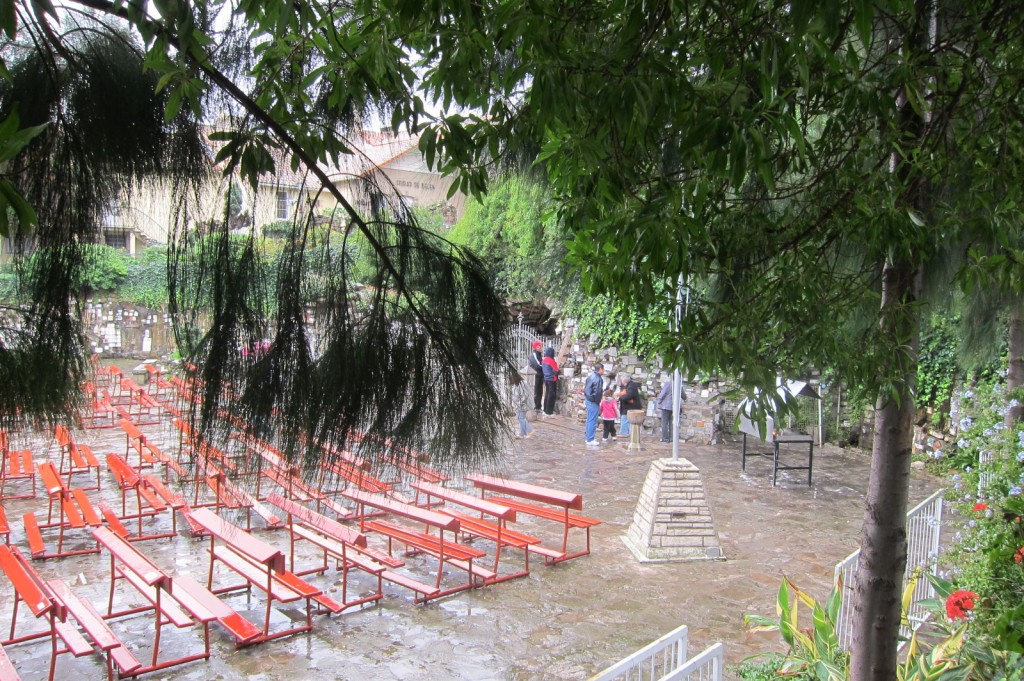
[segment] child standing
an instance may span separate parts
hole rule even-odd
[[[616,429],[615,425],[619,415],[618,403],[612,390],[609,389],[604,391],[600,409],[601,416],[603,423],[603,436],[602,441],[606,443],[609,439],[616,440]]]

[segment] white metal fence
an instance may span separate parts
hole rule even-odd
[[[922,574],[916,585],[908,613],[911,629],[901,628],[901,635],[907,638],[927,617],[927,611],[920,602],[935,596],[931,583],[923,577],[925,573],[936,574],[941,527],[943,496],[945,490],[939,490],[907,513],[906,527],[908,544],[907,551],[907,563],[904,578],[905,585],[919,568]],[[835,566],[834,583],[842,579],[843,597],[835,628],[841,646],[848,651],[852,642],[853,592],[860,553],[859,549]]]
[[[594,676],[588,681],[719,681],[723,680],[724,660],[724,646],[718,642],[687,661],[688,629],[683,625]]]

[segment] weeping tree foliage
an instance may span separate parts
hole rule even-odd
[[[170,306],[178,344],[196,386],[192,425],[204,437],[219,444],[231,428],[280,433],[288,457],[312,466],[338,449],[352,447],[371,457],[389,447],[426,449],[442,467],[476,464],[493,455],[508,429],[489,373],[507,367],[503,338],[507,317],[478,259],[417,226],[414,216],[382,174],[364,173],[353,195],[343,195],[328,179],[327,170],[352,150],[348,138],[370,119],[390,120],[393,128],[415,128],[424,106],[412,90],[415,79],[408,55],[387,25],[363,22],[366,8],[308,2],[192,2],[158,3],[81,0],[55,10],[46,3],[4,0],[0,12],[12,51],[4,57],[13,74],[66,58],[76,43],[124,45],[132,78],[117,71],[89,75],[74,60],[61,78],[54,77],[48,116],[27,116],[40,93],[11,88],[2,101],[21,110],[24,123],[51,119],[74,103],[85,115],[65,116],[51,137],[60,149],[83,149],[73,164],[49,155],[49,165],[65,169],[64,181],[47,183],[50,195],[34,193],[26,174],[9,175],[41,215],[36,240],[64,249],[45,266],[62,277],[45,288],[49,307],[29,318],[59,321],[61,342],[45,350],[39,330],[16,344],[23,351],[63,354],[44,359],[64,371],[60,390],[35,390],[66,407],[82,375],[83,359],[74,303],[67,285],[81,261],[78,245],[94,238],[101,214],[152,174],[210,181],[207,147],[173,148],[198,143],[197,121],[220,121],[211,138],[219,171],[248,184],[255,196],[258,183],[285,168],[305,176],[311,191],[328,193],[339,203],[341,246],[315,245],[312,207],[297,213],[274,271],[261,267],[260,240],[254,230],[232,234],[229,210],[196,233],[199,186],[176,193],[175,224],[169,251]],[[353,281],[345,241],[358,237],[380,269],[369,287]],[[129,136],[109,140],[114,123],[131,130],[139,117],[161,124],[168,146],[158,148]],[[77,126],[85,117],[109,137],[86,141]],[[137,94],[107,89],[114,83],[140,83]],[[124,113],[118,108],[137,100],[153,107]],[[36,378],[23,361],[10,363]],[[88,32],[70,27],[90,22]],[[25,410],[29,397],[15,402]]]
[[[150,178],[174,178],[178,190],[186,193],[189,182],[205,174],[208,165],[199,137],[197,120],[188,111],[165,121],[165,97],[156,93],[157,77],[142,71],[142,51],[126,32],[90,21],[70,25],[60,34],[32,22],[20,28],[17,39],[4,42],[2,54],[10,73],[0,84],[0,116],[18,115],[22,124],[41,131],[7,162],[3,175],[37,213],[37,227],[18,230],[13,239],[23,297],[29,303],[6,310],[0,342],[0,376],[6,386],[0,399],[0,419],[5,427],[22,418],[50,420],[66,418],[76,404],[87,367],[76,294],[104,217]]]

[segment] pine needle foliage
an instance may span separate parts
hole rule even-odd
[[[142,51],[127,34],[94,22],[68,23],[60,34],[25,17],[18,42],[8,41],[1,51],[11,77],[0,83],[0,110],[5,116],[16,109],[24,126],[46,125],[46,129],[5,166],[5,175],[37,212],[39,226],[30,233],[20,229],[13,241],[24,304],[7,308],[0,340],[0,378],[6,387],[0,396],[0,426],[13,427],[22,419],[49,422],[71,418],[88,365],[80,321],[80,301],[76,295],[92,248],[108,212],[150,177],[173,178],[181,189],[207,172],[207,158],[200,143],[197,121],[185,112],[167,123],[164,119],[165,98],[156,93],[156,77],[142,71]]]
[[[76,170],[53,196],[32,195],[32,202],[47,206],[46,222],[74,230],[51,238],[70,250],[45,259],[48,267],[80,268],[79,243],[92,239],[102,213],[146,178],[167,174],[176,184],[175,226],[168,251],[169,304],[178,345],[195,386],[192,428],[210,444],[224,444],[231,430],[274,436],[288,458],[316,471],[322,459],[351,446],[369,458],[394,449],[427,450],[440,468],[475,465],[493,456],[508,430],[491,374],[510,367],[503,342],[508,317],[481,263],[473,255],[421,228],[388,179],[374,170],[354,172],[356,188],[344,196],[325,172],[353,153],[353,137],[370,117],[414,132],[424,107],[413,91],[415,75],[398,35],[386,35],[387,24],[363,21],[367,8],[309,2],[183,2],[160,5],[150,13],[144,3],[81,0],[64,6],[71,14],[85,8],[102,16],[81,35],[119,36],[123,26],[144,48],[102,74],[89,73],[73,56],[78,34],[56,32],[59,16],[36,3],[14,2],[26,29],[19,36],[38,36],[46,60],[71,63],[41,106],[39,92],[13,91],[6,100],[33,111],[75,111],[66,118],[101,128],[110,121],[130,130],[140,120],[171,131],[218,119],[213,162],[228,182],[245,182],[255,195],[282,172],[305,177],[309,186],[331,194],[344,217],[331,227],[341,238],[318,241],[312,203],[297,213],[285,238],[288,245],[268,269],[261,236],[252,228],[240,234],[228,208],[214,222],[197,213],[199,184],[180,184],[183,178],[209,181],[207,144],[167,157],[172,146],[201,138],[190,134],[113,139],[93,138],[69,167]],[[84,361],[75,314],[65,313],[68,355],[52,365],[78,364],[67,376],[66,396],[81,378]],[[348,242],[359,240],[374,268],[369,281],[356,281]],[[107,99],[72,87],[84,73],[118,95]],[[100,57],[134,43],[124,37],[103,42]],[[66,283],[53,289],[51,309],[70,300]],[[52,211],[69,194],[88,209]],[[113,110],[121,100],[142,101],[138,111]],[[61,120],[64,136],[80,132]],[[19,68],[43,68],[26,58]],[[231,15],[226,29],[213,19]],[[67,282],[75,273],[59,271]],[[23,345],[39,345],[37,335]]]

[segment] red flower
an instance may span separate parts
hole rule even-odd
[[[974,505],[973,510],[974,512],[979,513],[983,512],[989,508],[984,502],[979,502]]]
[[[1024,547],[1020,547],[1016,552],[1014,556],[1014,561],[1021,564],[1024,559]]]
[[[947,599],[946,604],[946,609],[947,617],[952,620],[961,619],[967,616],[968,612],[974,608],[978,595],[974,592],[963,590],[954,591]]]

